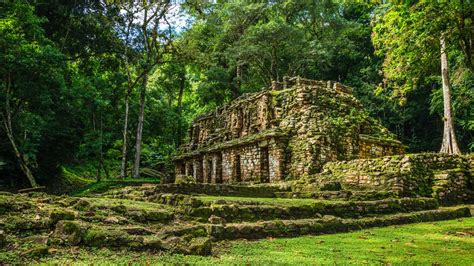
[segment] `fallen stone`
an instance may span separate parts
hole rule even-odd
[[[208,223],[215,224],[220,224],[225,225],[225,221],[224,219],[220,217],[215,215],[211,215],[208,220],[210,222]]]
[[[128,211],[127,210],[126,206],[122,205],[118,205],[114,206],[110,209],[120,214],[124,214]]]
[[[33,235],[35,236],[30,236],[25,238],[24,240],[27,242],[33,242],[31,243],[41,244],[45,245],[48,244],[49,238],[48,236],[42,235]]]
[[[211,238],[204,237],[201,237],[197,238],[193,238],[189,243],[188,249],[190,254],[195,255],[200,255],[202,256],[211,255],[212,249],[212,243],[210,239]]]
[[[89,201],[82,199],[78,200],[74,205],[74,208],[78,210],[85,211],[85,210],[89,210],[91,206],[91,203]]]
[[[42,257],[46,255],[48,255],[48,246],[46,245],[40,245],[27,250],[21,253],[22,256],[24,256],[32,258],[37,258]]]
[[[149,250],[156,251],[163,250],[163,245],[162,240],[161,240],[157,238],[145,238],[143,244],[143,248]]]
[[[54,209],[50,214],[50,218],[54,224],[55,222],[62,220],[74,220],[75,218],[75,213],[72,211],[64,209]]]
[[[85,232],[85,227],[83,226],[78,222],[74,221],[63,220],[61,221],[57,222],[55,230],[52,236],[61,241],[58,241],[62,244],[70,245],[72,246],[77,245],[81,242]]]
[[[128,214],[129,217],[138,222],[145,222],[146,220],[146,216],[144,212],[143,211],[135,210],[133,211],[129,211]]]
[[[145,219],[148,221],[164,222],[168,221],[172,218],[172,214],[168,212],[162,211],[147,211],[145,214]]]
[[[106,218],[102,221],[105,223],[112,224],[118,224],[120,222],[118,218],[114,216],[110,216]]]
[[[32,231],[49,229],[52,225],[52,221],[49,219],[36,219],[28,217],[20,216],[12,216],[7,219],[5,225],[5,229],[8,231],[21,231],[34,230]]]
[[[150,235],[154,233],[146,228],[140,227],[129,227],[125,228],[121,228],[130,235]]]

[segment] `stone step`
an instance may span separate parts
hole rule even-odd
[[[218,217],[226,222],[249,221],[264,221],[282,219],[292,219],[319,218],[325,215],[331,215],[344,218],[359,218],[367,216],[376,215],[427,210],[432,210],[438,208],[438,203],[435,199],[427,198],[403,198],[401,199],[390,199],[374,201],[314,201],[313,203],[291,204],[292,199],[286,203],[275,205],[264,205],[258,204],[248,205],[241,205],[227,201],[223,201],[222,204],[213,203],[209,206],[190,208],[186,208],[186,214],[202,222],[208,221],[212,217]]]
[[[363,191],[341,190],[339,191],[325,191],[303,192],[275,192],[275,196],[281,198],[311,198],[315,199],[336,200],[378,200],[395,197],[397,196],[391,191]]]
[[[287,192],[291,189],[289,187],[285,188],[279,187],[278,185],[262,184],[257,184],[253,185],[249,184],[218,184],[196,183],[184,183],[180,184],[164,184],[156,185],[153,193],[176,193],[192,195],[198,195],[202,194],[207,195],[221,195],[230,196],[253,197],[274,197],[276,192]]]
[[[191,195],[202,195],[227,196],[248,197],[271,198],[275,197],[276,193],[290,192],[290,187],[282,188],[276,185],[262,184],[253,185],[245,184],[217,184],[195,183],[183,183],[181,184],[166,184],[152,185],[137,187],[128,187],[107,191],[101,194],[104,196],[110,196],[116,198],[131,198],[132,196],[137,198],[142,197],[149,197],[154,195],[167,193]]]
[[[468,207],[454,207],[450,208],[441,208],[437,210],[431,210],[408,213],[387,215],[358,219],[345,219],[332,216],[325,216],[321,218],[315,219],[279,220],[250,223],[235,223],[223,225],[219,224],[210,225],[209,232],[214,240],[253,239],[260,239],[270,237],[294,237],[304,235],[316,235],[334,233],[347,232],[375,227],[434,221],[453,219],[472,216],[471,215]]]

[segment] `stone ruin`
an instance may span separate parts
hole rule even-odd
[[[283,83],[273,82],[272,87],[256,93],[245,94],[207,114],[198,117],[189,128],[187,143],[180,148],[179,153],[174,159],[176,176],[190,176],[198,183],[273,183],[281,181],[298,179],[302,177],[319,173],[326,162],[378,157],[404,153],[404,147],[380,122],[370,117],[361,104],[352,94],[352,89],[337,82],[308,80],[298,77],[284,79]]]
[[[132,251],[163,252],[211,256],[213,243],[226,240],[247,239],[263,239],[271,237],[292,237],[351,231],[375,227],[471,217],[470,209],[465,206],[439,206],[474,202],[474,155],[451,155],[434,153],[404,154],[404,146],[376,120],[370,117],[351,93],[351,89],[338,83],[291,78],[258,93],[246,94],[206,115],[198,117],[189,129],[188,140],[174,160],[177,174],[175,183],[149,184],[131,183],[132,187],[123,187],[113,184],[109,189],[97,188],[86,197],[51,196],[41,193],[14,194],[0,193],[0,223],[6,226],[0,232],[0,248],[6,248],[17,258],[46,254],[51,250],[70,251],[71,247],[126,249]],[[33,247],[29,234],[37,234],[35,239],[42,239],[38,247]]]

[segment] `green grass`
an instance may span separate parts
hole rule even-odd
[[[293,206],[308,205],[316,202],[320,202],[325,200],[307,199],[298,199],[276,198],[264,198],[244,197],[222,196],[209,196],[195,196],[204,202],[211,202],[216,200],[235,201],[249,201],[256,202],[267,205],[272,205]],[[331,200],[331,202],[335,202],[335,200]]]
[[[97,249],[76,251],[72,249],[52,257],[42,259],[41,263],[50,264],[114,265],[119,264],[123,265],[138,264],[143,265],[178,264],[214,264],[241,265],[298,264],[305,265],[326,264],[335,265],[359,264],[425,265],[474,265],[474,217],[465,219],[380,228],[358,231],[351,233],[293,238],[270,239],[258,241],[241,241],[225,242],[214,248],[216,255],[209,257],[174,255],[169,255],[123,251],[112,251],[105,249]]]
[[[78,196],[87,196],[91,194],[97,193],[101,193],[111,189],[119,188],[127,186],[138,186],[145,183],[156,183],[156,184],[160,183],[160,179],[152,178],[140,178],[136,179],[108,179],[97,182],[90,184],[85,187],[71,193],[71,195]]]

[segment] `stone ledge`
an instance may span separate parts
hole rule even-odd
[[[364,134],[359,134],[359,136],[360,140],[364,141],[371,142],[384,145],[397,146],[403,148],[407,148],[407,146],[402,144],[400,141],[396,140],[388,139],[384,139],[371,136]]]
[[[278,128],[274,128],[263,131],[259,133],[249,135],[236,139],[216,144],[209,147],[205,147],[186,153],[173,157],[173,161],[176,161],[191,157],[198,156],[202,154],[214,152],[220,150],[226,149],[253,144],[257,142],[272,138],[279,138],[287,136],[287,133],[282,130]]]
[[[209,225],[208,231],[214,240],[251,239],[259,239],[269,237],[292,237],[304,235],[316,235],[332,233],[347,232],[375,227],[434,221],[445,220],[471,216],[469,208],[464,207],[458,208],[445,208],[438,210],[421,211],[405,214],[388,215],[370,218],[354,219],[345,219],[328,216],[318,219],[282,220],[252,223],[233,224],[221,225]]]

